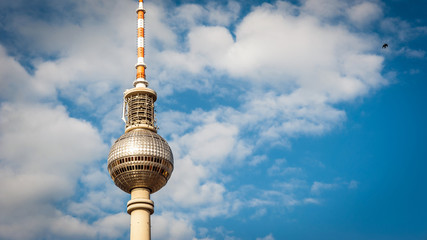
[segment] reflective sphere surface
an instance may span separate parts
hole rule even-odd
[[[146,129],[134,129],[124,134],[115,142],[111,148],[108,159],[108,169],[111,177],[117,186],[125,192],[130,193],[133,188],[141,187],[150,189],[152,193],[156,192],[166,184],[170,177],[173,170],[173,154],[168,144],[161,136],[156,133]]]

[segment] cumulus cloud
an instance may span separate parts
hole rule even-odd
[[[60,226],[68,226],[65,230],[52,231],[53,236],[65,236],[79,234],[92,237],[96,232],[80,220],[64,213],[57,209],[56,205],[72,197],[75,193],[79,177],[86,167],[91,166],[103,157],[107,149],[97,132],[89,123],[76,119],[70,118],[63,107],[26,103],[2,103],[0,110],[0,152],[1,175],[5,178],[0,185],[1,192],[8,197],[2,197],[0,201],[0,209],[3,214],[0,218],[1,236],[7,239],[30,239],[36,236],[42,236],[46,230],[61,229]],[[18,230],[24,222],[27,226],[24,231]]]
[[[366,26],[366,25],[371,23],[376,20],[382,18],[382,11],[381,7],[376,4],[372,2],[363,2],[361,3],[353,6],[347,10],[349,18],[354,23],[359,26]]]
[[[240,4],[235,1],[229,0],[225,5],[214,2],[210,2],[206,5],[192,4],[184,4],[178,7],[174,10],[175,14],[174,15],[180,23],[177,27],[182,28],[190,28],[205,24],[206,23],[210,25],[228,26],[229,25],[238,18],[240,9]]]
[[[0,46],[0,100],[11,99],[19,100],[26,99],[32,95],[27,94],[28,89],[27,85],[32,83],[27,80],[30,76],[17,60],[11,57],[6,53],[6,49],[1,45]]]
[[[119,100],[123,89],[132,81],[133,70],[123,71],[134,64],[133,39],[125,36],[132,36],[134,32],[134,19],[127,17],[127,11],[134,11],[134,6],[131,1],[125,1],[119,4],[114,1],[103,1],[103,4],[96,4],[92,1],[82,1],[69,6],[69,2],[63,2],[43,4],[47,8],[62,15],[52,14],[52,21],[25,13],[29,8],[21,7],[5,14],[5,32],[11,37],[19,39],[14,45],[8,44],[9,52],[23,51],[25,55],[18,54],[13,58],[6,55],[4,50],[0,49],[2,68],[2,98],[18,100],[27,99],[32,100],[47,99],[54,102],[59,98],[77,107],[87,115],[99,119],[118,104],[111,98],[107,98],[106,95],[115,95]],[[114,18],[105,18],[109,14],[113,14]],[[10,95],[12,87],[16,94]],[[104,104],[93,104],[100,101]],[[30,70],[30,75],[26,70]]]
[[[236,130],[233,126],[229,126],[217,123],[209,123],[200,127],[189,133],[173,139],[170,143],[173,150],[178,149],[174,153],[175,158],[179,159],[179,164],[176,164],[173,174],[174,176],[169,182],[164,191],[158,193],[153,197],[163,202],[163,207],[167,209],[173,208],[176,212],[184,207],[186,213],[195,218],[204,218],[226,214],[231,212],[236,208],[239,203],[237,199],[233,199],[226,191],[224,184],[220,179],[219,171],[223,165],[225,160],[233,156],[240,158],[243,151],[237,154],[232,150],[239,148],[239,144],[237,140]]]
[[[275,239],[272,234],[270,234],[266,236],[261,238],[256,238],[256,240],[274,240]]]
[[[242,84],[236,92],[246,91],[244,96],[239,98],[240,105],[236,108],[224,108],[212,110],[215,114],[206,113],[201,115],[228,115],[227,123],[231,123],[239,129],[252,130],[261,135],[261,139],[280,139],[282,135],[295,136],[302,134],[321,134],[346,120],[345,112],[336,108],[333,104],[345,101],[352,101],[388,83],[381,74],[383,58],[371,52],[374,47],[369,36],[360,36],[341,25],[329,25],[308,14],[299,15],[291,14],[298,7],[280,1],[274,4],[264,4],[256,8],[242,19],[233,32],[223,26],[196,26],[189,28],[185,49],[159,49],[154,60],[155,64],[154,71],[160,88],[180,90],[193,89],[202,91],[207,88],[217,88],[231,77],[236,84]],[[208,74],[214,81],[207,84],[203,81]],[[181,76],[181,78],[163,78],[163,76]],[[185,118],[195,117],[193,113]],[[178,116],[180,113],[169,113]],[[308,7],[310,1],[303,6]],[[307,11],[304,7],[299,11]]]
[[[220,72],[224,72],[254,86],[273,86],[285,92],[301,90],[322,96],[327,95],[327,100],[332,102],[352,99],[357,96],[365,94],[370,88],[381,86],[385,82],[380,73],[382,66],[382,58],[368,52],[373,47],[371,42],[365,40],[340,26],[323,26],[319,20],[310,16],[296,16],[284,14],[279,7],[279,3],[275,6],[265,4],[247,15],[237,27],[234,40],[230,31],[224,27],[216,26],[204,26],[191,29],[188,35],[189,52],[182,52],[171,50],[161,51],[155,59],[163,63],[163,68],[170,67],[172,72],[182,71],[194,74],[202,74],[205,69],[210,67]],[[368,67],[363,71],[354,64],[355,60],[364,64]],[[188,82],[181,86],[191,87]],[[198,86],[197,82],[192,86]]]
[[[195,233],[193,229],[192,224],[188,219],[178,217],[173,214],[169,212],[164,212],[160,215],[153,215],[152,220],[152,232],[153,236],[157,239],[174,239],[181,240],[194,239]]]
[[[329,0],[306,0],[301,2],[305,3],[303,5],[304,12],[305,11],[309,13],[309,14],[314,15],[321,18],[333,18],[342,15],[349,3],[349,1]]]
[[[0,140],[2,149],[0,156],[5,167],[17,168],[21,172],[36,173],[49,171],[58,175],[74,175],[82,169],[85,163],[89,163],[100,158],[105,152],[106,148],[96,130],[89,123],[69,117],[62,106],[55,107],[36,104],[15,104],[3,103],[0,110],[2,117],[0,122],[2,131]],[[74,146],[75,143],[83,140],[88,144],[82,145]],[[78,147],[77,151],[74,147]]]

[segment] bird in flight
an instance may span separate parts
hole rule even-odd
[[[384,44],[383,44],[382,48],[384,49],[388,47],[388,44],[386,43]]]

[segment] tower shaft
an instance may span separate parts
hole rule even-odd
[[[130,240],[151,240],[151,225],[150,216],[154,211],[154,203],[150,199],[150,190],[145,188],[136,188],[131,191],[131,199],[127,205],[127,212],[131,215],[131,219]]]

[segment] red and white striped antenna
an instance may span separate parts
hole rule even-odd
[[[144,18],[145,10],[143,6],[143,0],[139,0],[139,4],[137,9],[136,11],[138,16],[137,25],[137,59],[136,68],[137,72],[136,75],[136,79],[133,84],[134,84],[134,87],[148,87],[148,82],[147,82],[145,73],[146,65],[144,61],[144,26],[145,26],[144,22]]]

